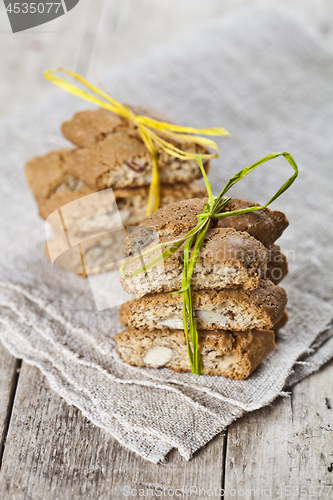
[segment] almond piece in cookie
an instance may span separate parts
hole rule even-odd
[[[233,379],[242,380],[246,379],[269,353],[275,349],[275,339],[274,332],[270,330],[249,330],[244,332],[224,331],[210,331],[198,330],[199,342],[199,351],[202,357],[203,371],[205,375],[221,376]],[[123,332],[115,336],[119,353],[124,362],[131,365],[153,367],[165,367],[178,372],[190,372],[191,368],[188,356],[186,341],[183,330],[175,330],[167,331],[129,328]]]
[[[170,361],[173,356],[173,352],[170,348],[162,346],[157,346],[157,345],[147,350],[147,351],[143,358],[143,360],[146,366],[149,366],[154,368],[161,367],[165,365]]]

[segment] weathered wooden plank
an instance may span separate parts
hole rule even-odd
[[[38,370],[23,363],[16,394],[0,476],[0,498],[4,500],[13,498],[18,499],[51,499],[72,500],[78,498],[121,500],[129,489],[137,490],[139,497],[139,489],[146,490],[156,487],[173,489],[192,488],[192,496],[198,498],[203,495],[194,495],[195,487],[207,490],[215,488],[218,499],[222,482],[224,455],[224,436],[218,436],[191,461],[187,463],[173,451],[169,460],[165,465],[154,465],[119,445],[117,441],[104,431],[89,423],[75,407],[67,405],[65,401],[49,388],[48,383]],[[151,491],[149,498],[153,498]]]
[[[16,387],[18,372],[19,361],[17,360],[0,344],[0,465],[2,460],[3,449],[7,433],[12,406],[13,397]]]
[[[333,488],[329,491],[328,485],[333,485],[333,404],[332,400],[333,388],[333,361],[319,372],[304,380],[293,388],[290,398],[280,399],[272,405],[248,415],[231,425],[228,431],[225,484],[226,500],[237,497],[246,498],[287,498],[291,488],[291,496],[318,497],[321,491],[321,498],[333,498]]]

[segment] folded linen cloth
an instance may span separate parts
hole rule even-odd
[[[217,194],[232,174],[273,151],[283,150],[292,153],[300,168],[299,180],[271,208],[286,212],[290,225],[278,243],[289,258],[290,273],[283,283],[289,298],[289,321],[277,336],[277,348],[246,381],[238,381],[215,377],[180,374],[164,369],[146,369],[125,365],[117,354],[113,335],[121,331],[117,306],[97,312],[89,281],[54,270],[43,254],[45,224],[38,219],[36,206],[24,180],[23,167],[27,159],[64,145],[58,134],[59,125],[73,112],[86,107],[84,102],[55,90],[55,99],[0,124],[1,164],[1,226],[0,339],[11,353],[40,368],[52,386],[68,403],[76,405],[92,422],[108,431],[124,445],[156,464],[175,446],[186,459],[238,417],[272,402],[284,389],[317,369],[333,356],[333,252],[331,223],[333,219],[331,159],[332,155],[331,127],[333,116],[333,59],[302,25],[278,11],[264,8],[252,8],[214,22],[183,38],[103,77],[103,84],[122,102],[136,102],[157,107],[184,124],[195,126],[225,126],[233,137],[220,139],[221,152],[220,159],[213,161],[210,178]],[[231,195],[251,201],[266,202],[290,172],[287,165],[275,159],[235,186]]]

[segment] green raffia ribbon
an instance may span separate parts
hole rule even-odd
[[[243,169],[230,178],[222,191],[217,197],[213,197],[211,185],[203,167],[201,154],[196,157],[201,170],[208,194],[208,200],[202,213],[198,215],[198,224],[185,235],[179,239],[159,244],[143,252],[131,259],[121,266],[120,271],[125,278],[131,278],[146,271],[161,261],[167,259],[176,252],[181,245],[186,242],[184,249],[184,263],[181,290],[171,293],[172,296],[182,293],[183,297],[183,325],[192,372],[196,374],[202,374],[202,362],[198,347],[198,336],[193,309],[191,286],[191,281],[195,265],[198,259],[211,219],[220,218],[243,214],[263,209],[267,207],[290,187],[298,175],[298,168],[292,156],[286,152],[270,154],[250,166]],[[294,174],[288,179],[265,205],[226,212],[222,211],[231,198],[224,196],[232,186],[245,177],[256,168],[266,162],[282,155],[294,169]],[[130,263],[165,247],[170,247],[129,275],[125,274],[125,269]]]

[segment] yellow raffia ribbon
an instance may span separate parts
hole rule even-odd
[[[114,113],[131,120],[137,127],[143,141],[148,150],[152,156],[153,167],[147,207],[147,216],[149,215],[159,207],[160,193],[160,184],[157,146],[170,155],[183,160],[196,159],[197,153],[186,152],[158,136],[152,129],[162,132],[175,139],[184,139],[189,142],[204,146],[209,147],[217,152],[214,154],[202,154],[202,158],[207,159],[218,157],[219,149],[216,143],[212,140],[205,137],[199,137],[192,134],[213,135],[230,135],[223,127],[204,129],[199,129],[175,125],[133,113],[128,107],[120,103],[76,73],[60,68],[56,68],[44,72],[45,78],[61,88],[65,91],[91,102]],[[95,94],[102,98],[97,97],[91,93],[80,88],[55,74],[60,72],[72,77]]]

